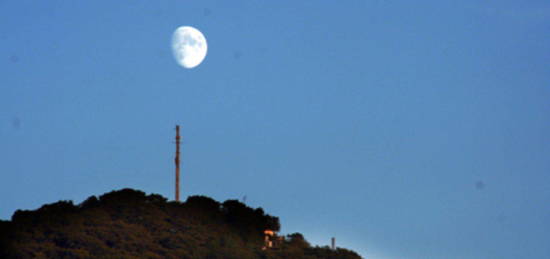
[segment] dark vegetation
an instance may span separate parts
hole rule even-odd
[[[228,259],[269,258],[308,258],[358,259],[362,258],[354,252],[344,249],[331,250],[327,247],[312,247],[301,234],[295,233],[287,236],[274,248],[262,251],[264,229],[280,230],[279,218],[265,214],[261,208],[253,209],[236,200],[228,200],[222,203],[204,196],[191,196],[184,203],[172,202],[157,194],[147,195],[143,192],[130,189],[124,189],[104,194],[99,197],[93,196],[76,206],[70,201],[62,201],[45,205],[34,211],[17,210],[13,215],[11,221],[0,221],[0,258],[186,258]]]

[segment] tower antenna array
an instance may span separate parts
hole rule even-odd
[[[180,166],[180,142],[179,125],[176,125],[176,147],[175,164],[176,168],[175,175],[175,199],[176,201],[180,201],[179,196],[179,190]]]

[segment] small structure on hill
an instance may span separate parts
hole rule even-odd
[[[280,247],[281,245],[285,240],[284,236],[278,236],[276,231],[271,230],[267,228],[264,232],[264,245],[261,250],[263,250]]]
[[[274,247],[273,246],[273,240],[276,235],[275,232],[269,229],[266,229],[264,232],[264,245],[262,248],[262,250],[266,250],[266,249]]]

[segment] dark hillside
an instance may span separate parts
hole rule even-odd
[[[296,233],[283,238],[271,249],[263,250],[263,231],[269,229],[277,231],[280,227],[278,218],[265,214],[261,208],[253,209],[235,200],[229,200],[221,203],[204,196],[191,196],[184,203],[170,202],[165,198],[157,194],[147,195],[140,191],[124,189],[105,194],[99,197],[92,196],[80,204],[75,205],[70,201],[62,201],[45,205],[34,211],[16,211],[13,215],[11,221],[0,221],[0,258],[185,258],[234,259],[261,258],[328,258],[357,259],[362,257],[351,251],[343,249],[332,250],[326,247],[311,247],[300,233]]]

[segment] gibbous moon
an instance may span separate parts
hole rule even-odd
[[[203,34],[197,29],[190,26],[181,26],[174,31],[172,38],[172,48],[174,57],[179,64],[185,68],[190,69],[195,67],[199,65],[204,59],[207,53],[207,43],[205,38]]]

